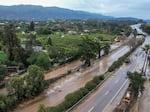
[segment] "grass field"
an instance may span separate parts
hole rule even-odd
[[[75,35],[65,34],[55,33],[57,34],[50,35],[50,36],[52,40],[53,44],[58,45],[63,45],[67,46],[65,45],[80,43],[80,42],[82,39],[82,35],[77,34]],[[102,34],[95,33],[92,33],[88,34],[84,34],[89,36],[89,38],[93,38],[97,37],[102,38],[102,40],[110,41],[113,42],[116,37],[116,35]],[[48,37],[48,35],[37,35],[37,39],[45,45],[45,43]]]
[[[47,44],[48,38],[50,35],[52,42],[53,46],[55,46],[55,47],[58,51],[59,52],[63,53],[63,57],[66,57],[75,56],[79,54],[79,46],[82,41],[83,36],[85,35],[92,39],[96,38],[100,38],[103,41],[110,41],[108,42],[113,43],[115,38],[116,38],[116,35],[105,34],[95,33],[85,33],[84,35],[76,34],[74,35],[70,34],[66,34],[59,32],[54,33],[56,34],[48,35],[38,35],[37,33],[36,38],[40,43],[41,43],[42,47],[47,48]],[[18,35],[21,40],[22,43],[26,43],[27,36],[30,34],[27,34],[23,35],[18,33],[17,35]]]

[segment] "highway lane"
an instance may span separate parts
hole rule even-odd
[[[103,112],[103,110],[107,107],[110,102],[113,101],[114,96],[123,88],[126,83],[129,83],[126,75],[128,71],[132,71],[138,68],[138,69],[142,67],[143,61],[143,55],[144,53],[141,48],[138,48],[134,54],[132,55],[131,59],[132,63],[128,65],[126,64],[125,64],[116,72],[104,83],[102,87],[98,90],[80,105],[72,111],[75,112]],[[104,111],[104,112],[108,112],[106,111]]]

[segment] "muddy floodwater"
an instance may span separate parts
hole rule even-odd
[[[35,98],[35,101],[31,104],[29,103],[28,105],[24,106],[22,105],[15,110],[15,112],[37,112],[37,111],[39,104],[43,104],[47,106],[53,106],[58,104],[62,102],[63,101],[65,96],[70,93],[76,90],[77,90],[82,87],[95,76],[97,75],[101,75],[106,72],[109,66],[120,57],[122,56],[129,51],[129,47],[128,46],[124,46],[114,51],[107,56],[104,57],[100,60],[95,61],[95,62],[92,66],[92,67],[87,68],[84,70],[79,71],[71,74],[61,79],[50,85],[46,92],[42,95],[39,97]],[[61,72],[60,70],[59,72]],[[37,98],[37,102],[36,100]],[[26,103],[28,103],[27,101]]]

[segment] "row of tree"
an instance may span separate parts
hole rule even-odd
[[[123,31],[127,37],[130,33],[131,31],[131,27],[130,29],[129,24],[133,24],[137,22],[131,21],[107,21],[107,22],[99,20],[62,20],[64,21],[60,20],[56,20],[56,23],[52,21],[44,22],[40,22],[37,24],[36,25],[35,31],[39,34],[46,35],[51,34],[56,32],[60,32],[67,33],[69,30],[78,32],[79,33],[84,32],[84,30],[88,30],[88,31],[96,33],[96,32],[99,33],[116,34],[117,34],[117,35],[122,33]],[[26,29],[30,30],[28,28],[28,27]]]
[[[129,79],[130,79],[131,86],[131,90],[132,90],[135,97],[137,97],[140,91],[142,93],[144,89],[144,86],[145,78],[144,78],[142,73],[134,72],[135,73],[128,72],[127,74]]]
[[[143,24],[141,27],[143,31],[147,33],[148,34],[150,34],[150,25],[148,24]]]
[[[85,61],[85,65],[90,66],[91,64],[91,59],[96,58],[96,57],[98,53],[98,58],[100,58],[102,53],[101,54],[102,49],[104,51],[104,55],[108,54],[110,49],[110,45],[109,43],[105,43],[103,42],[98,38],[91,39],[87,36],[84,36],[82,39],[82,43],[78,46],[80,46],[81,60]]]
[[[146,72],[146,71],[149,59],[150,51],[149,52],[150,48],[150,44],[145,44],[143,48],[142,46],[142,48],[145,53],[145,57],[142,69],[141,73],[142,72],[144,75]]]

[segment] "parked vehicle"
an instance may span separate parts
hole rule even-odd
[[[131,91],[127,91],[125,96],[123,100],[125,103],[130,103],[131,101]]]
[[[131,62],[129,58],[128,57],[125,61],[125,63],[130,63]]]

